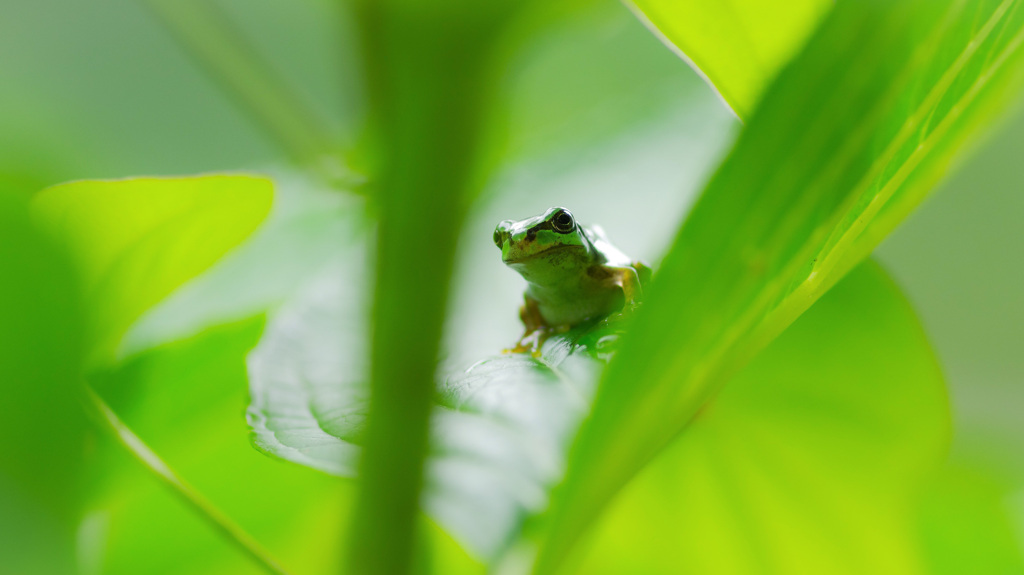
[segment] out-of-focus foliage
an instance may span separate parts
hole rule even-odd
[[[274,203],[270,214],[251,238],[229,252],[210,269],[187,283],[145,314],[133,325],[119,349],[126,356],[170,342],[177,341],[216,326],[243,320],[278,306],[328,262],[337,257],[355,238],[364,236],[369,223],[364,219],[365,203],[352,194],[339,193],[293,173],[279,173],[274,176]],[[352,261],[352,272],[365,276],[362,264]]]
[[[304,99],[276,74],[276,70],[257,55],[248,39],[236,29],[228,13],[218,3],[186,0],[143,0],[142,4],[147,5],[192,57],[194,62],[208,70],[212,79],[220,84],[292,160],[311,169],[319,167],[316,162],[328,162],[327,152],[333,149],[332,139],[320,116],[306,107]]]
[[[110,361],[127,330],[143,312],[156,304],[185,282],[201,272],[249,235],[268,213],[272,198],[272,184],[269,179],[246,176],[207,176],[194,178],[140,179],[112,181],[80,181],[49,188],[34,198],[33,209],[36,219],[72,252],[82,278],[84,295],[90,314],[89,340],[91,360],[96,362]]]
[[[252,232],[269,210],[273,187],[268,179],[245,176],[211,176],[202,178],[83,181],[50,188],[37,196],[32,205],[32,216],[55,242],[65,247],[73,257],[75,271],[81,279],[83,302],[89,311],[85,342],[94,368],[114,361],[117,346],[130,325],[145,311],[213,263]],[[105,542],[105,515],[93,513],[82,529],[92,546]],[[81,406],[76,403],[83,375],[78,370],[68,375],[69,397],[81,419]],[[74,287],[77,282],[51,278],[53,284]],[[84,563],[102,565],[104,558],[89,557]],[[126,395],[134,397],[138,390],[130,389]],[[40,258],[44,263],[59,258]],[[70,360],[76,356],[65,352]]]
[[[41,575],[75,572],[75,538],[82,507],[86,420],[79,399],[80,372],[83,354],[83,326],[78,285],[69,256],[32,224],[26,204],[0,190],[0,380],[0,402],[3,406],[0,432],[0,572]]]
[[[1020,481],[976,460],[954,462],[929,481],[929,485],[921,491],[921,502],[917,519],[926,555],[926,572],[937,575],[952,575],[965,572],[1015,574],[1024,572],[1024,548],[1020,540],[1021,498]]]
[[[1009,82],[1018,80],[1019,44],[1014,40],[1024,27],[1024,11],[1007,10],[1006,4],[919,1],[844,3],[833,10],[803,51],[778,77],[742,136],[693,209],[662,266],[633,332],[600,386],[592,415],[582,430],[549,520],[551,532],[541,543],[539,572],[552,570],[607,501],[678,433],[732,374],[863,257],[930,188],[947,167],[953,152],[981,125]]]
[[[913,503],[922,483],[944,457],[950,431],[945,384],[920,324],[898,289],[877,265],[868,263],[852,272],[741,372],[696,417],[685,432],[640,473],[616,499],[587,545],[580,573],[679,573],[712,574],[925,573]]]
[[[594,357],[600,337],[615,337],[609,330],[579,330],[548,340],[539,359],[516,354],[486,358],[464,373],[450,374],[435,399],[423,508],[476,556],[493,560],[515,536],[525,516],[544,508],[547,488],[562,475],[566,446],[589,405],[596,376],[604,364]],[[361,279],[334,267],[274,316],[258,346],[248,357],[251,400],[248,415],[255,445],[267,454],[343,477],[356,477],[358,458],[365,440],[367,406],[365,320]],[[351,265],[362,258],[356,245],[341,259]],[[576,341],[584,331],[587,338]]]
[[[299,466],[284,466],[262,456],[247,443],[245,426],[239,415],[245,400],[245,356],[261,335],[263,320],[255,318],[215,329],[191,339],[150,350],[93,379],[93,383],[128,425],[220,510],[230,515],[242,528],[259,540],[291,573],[329,572],[337,559],[333,547],[344,525],[336,521],[336,514],[351,504],[351,486]],[[99,457],[101,486],[94,495],[92,516],[101,529],[101,540],[105,548],[98,562],[103,573],[119,574],[238,573],[264,573],[249,558],[230,547],[214,529],[126,455],[120,445],[103,440]]]
[[[819,523],[848,521],[845,545],[824,546],[817,563],[805,561],[806,572],[845,568],[857,573],[868,564],[893,569],[917,564],[916,548],[906,500],[916,482],[938,463],[948,435],[944,387],[930,350],[905,300],[877,267],[867,267],[848,279],[730,385],[680,442],[687,445],[664,455],[654,474],[659,480],[641,481],[601,524],[607,535],[594,546],[599,550],[583,572],[624,570],[640,552],[664,573],[686,566],[712,571],[721,546],[734,539],[725,527],[741,521],[735,514],[764,513],[754,525],[776,525],[790,544],[837,532]],[[540,359],[508,354],[484,360],[464,373],[449,376],[437,398],[423,507],[475,555],[493,559],[514,540],[526,515],[545,509],[547,491],[563,472],[568,440],[589,407],[600,364],[589,355],[613,350],[606,331],[591,331],[574,347],[578,332],[549,340]],[[365,375],[358,284],[335,270],[279,314],[249,360],[251,396],[249,415],[257,446],[272,455],[341,476],[353,476],[366,414]],[[793,558],[770,531],[750,535],[759,547],[777,548],[787,561]],[[709,484],[718,485],[718,503],[710,502]],[[803,462],[788,475],[779,477],[795,459]],[[907,405],[915,405],[915,419],[905,422]],[[798,504],[816,490],[815,506]],[[656,553],[690,546],[685,553]],[[749,501],[751,489],[760,499]]]
[[[915,320],[895,289],[876,268],[857,270],[771,346],[769,342],[870,251],[915,206],[969,136],[1001,107],[1016,66],[1022,12],[1017,1],[802,2],[769,6],[760,0],[699,3],[637,0],[634,11],[703,73],[749,127],[683,230],[608,379],[583,440],[600,456],[576,455],[553,515],[525,521],[546,508],[598,379],[589,370],[603,365],[553,339],[540,360],[501,355],[431,386],[442,323],[468,340],[512,342],[515,305],[502,299],[515,280],[474,259],[494,222],[461,222],[465,213],[518,217],[553,199],[551,181],[576,173],[594,224],[668,237],[690,196],[657,197],[667,172],[701,172],[735,123],[708,120],[706,139],[679,118],[714,116],[685,67],[616,2],[535,3],[521,21],[499,11],[522,3],[440,2],[413,9],[415,1],[344,3],[223,0],[212,3],[119,0],[79,5],[12,1],[0,23],[0,183],[28,193],[60,180],[239,168],[276,173],[275,185],[342,188],[282,207],[238,250],[269,209],[269,180],[243,176],[74,183],[48,190],[35,202],[32,224],[20,202],[0,202],[0,370],[6,415],[0,471],[0,572],[70,572],[76,528],[80,568],[87,573],[259,573],[267,567],[246,556],[103,434],[87,444],[90,496],[80,496],[83,424],[76,393],[85,356],[89,383],[162,459],[294,573],[326,573],[352,563],[385,572],[512,573],[529,571],[533,544],[580,572],[944,572],[1021,570],[1014,479],[949,470],[911,498],[946,434],[940,381]],[[262,456],[245,441],[245,377],[250,376],[256,445],[304,465],[352,476],[363,448],[371,349],[374,355],[378,427],[368,487]],[[470,232],[458,272],[477,293],[448,296],[457,235]],[[678,387],[675,367],[700,369],[707,386]],[[628,178],[608,177],[609,155],[637,166]],[[600,517],[608,490],[637,474]],[[766,350],[716,395],[719,385],[764,346]],[[834,12],[803,54],[798,51],[827,11]],[[86,316],[80,319],[75,271],[82,275]],[[644,258],[661,259],[660,241],[648,241]],[[296,178],[272,163],[286,160],[304,172]],[[421,517],[415,507],[421,469],[425,474]],[[368,176],[366,186],[344,167],[350,161]],[[433,413],[432,443],[425,448],[427,408]]]
[[[721,0],[713,2],[694,0],[628,0],[641,19],[671,47],[678,51],[709,83],[740,118],[748,119],[765,89],[774,78],[778,71],[798,50],[833,3],[828,0],[794,0],[781,5],[770,0]]]
[[[374,205],[378,214],[369,354],[370,409],[359,467],[361,482],[352,535],[346,543],[351,551],[351,570],[369,575],[409,572],[417,536],[416,523],[428,439],[432,389],[439,354],[458,237],[468,205],[480,187],[480,178],[486,176],[481,149],[485,119],[492,103],[491,70],[509,26],[533,3],[514,0],[435,0],[427,4],[404,0],[359,0],[353,6],[359,26],[370,121],[369,160],[375,181]]]

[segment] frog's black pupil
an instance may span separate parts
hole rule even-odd
[[[562,212],[555,217],[554,221],[556,229],[563,232],[571,231],[573,224],[573,217],[567,212]]]

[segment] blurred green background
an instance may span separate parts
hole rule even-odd
[[[739,128],[738,123],[706,85],[617,2],[578,2],[522,45],[502,75],[500,131],[492,136],[499,168],[470,214],[463,237],[447,347],[449,365],[463,365],[509,344],[517,333],[521,280],[501,264],[489,238],[497,220],[527,217],[554,205],[569,206],[584,223],[599,223],[625,252],[656,265],[696,193]],[[186,53],[142,1],[102,0],[88,3],[5,0],[0,35],[0,186],[26,195],[64,180],[242,170],[289,173],[285,155],[253,118]],[[962,165],[880,249],[877,256],[904,289],[920,315],[949,379],[954,413],[954,458],[1013,477],[1024,477],[1024,385],[1024,248],[1022,244],[1024,115],[1016,112],[962,159]],[[307,469],[271,461],[249,447],[244,419],[245,383],[241,354],[256,342],[263,319],[258,312],[295,291],[298,281],[269,287],[244,310],[204,309],[192,324],[167,328],[169,333],[189,336],[189,326],[208,326],[223,318],[233,322],[173,345],[141,353],[119,371],[103,375],[100,386],[140,434],[257,536],[278,537],[275,552],[315,569],[322,557],[299,559],[314,541],[288,541],[292,524],[274,523],[278,516],[314,529],[323,544],[340,539],[335,514],[350,500],[347,487]],[[219,3],[254,49],[289,84],[330,135],[343,144],[360,140],[362,108],[354,40],[346,13],[333,1],[225,0]],[[113,471],[94,479],[98,513],[91,518],[115,543],[108,557],[96,558],[96,571],[133,574],[159,563],[166,573],[245,572],[248,563],[224,550],[216,536],[111,445],[97,455]],[[327,264],[336,232],[328,229],[312,238],[306,275]],[[340,213],[359,207],[297,192],[279,197],[276,215],[299,203],[325,201]],[[289,513],[312,498],[321,502],[299,521]],[[260,475],[260,481],[238,486],[237,470]],[[257,281],[280,272],[271,268],[252,271]],[[160,544],[169,532],[178,534],[174,547]]]

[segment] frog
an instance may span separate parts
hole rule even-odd
[[[540,215],[517,221],[505,220],[496,225],[492,239],[501,252],[503,263],[520,274],[527,284],[519,314],[525,331],[513,348],[504,351],[511,353],[532,352],[536,357],[545,340],[552,334],[564,332],[589,321],[608,321],[610,317],[621,318],[632,314],[642,302],[643,289],[649,282],[653,272],[648,266],[627,256],[610,242],[601,226],[584,226],[578,223],[574,215],[565,207],[552,207]]]

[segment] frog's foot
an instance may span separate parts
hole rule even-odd
[[[528,332],[523,335],[512,347],[503,349],[502,354],[521,353],[525,353],[530,351],[534,348],[533,340],[535,340],[537,336],[537,332]]]
[[[544,327],[528,331],[518,340],[514,346],[503,350],[503,353],[529,353],[535,357],[539,357],[543,344],[549,336],[549,331]]]
[[[536,301],[529,297],[525,297],[525,303],[520,309],[520,318],[524,325],[525,331],[516,344],[511,348],[503,350],[503,353],[524,353],[529,352],[537,358],[544,343],[550,334],[550,330],[545,324]]]

